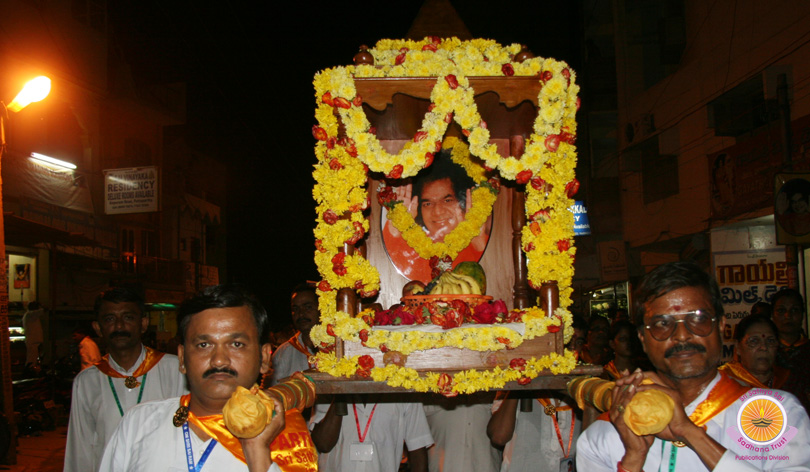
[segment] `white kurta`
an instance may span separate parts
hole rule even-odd
[[[556,413],[561,438],[565,447],[565,454],[562,449],[555,429],[552,417],[545,414],[543,405],[534,399],[532,412],[521,412],[519,406],[516,412],[515,428],[512,437],[504,447],[503,460],[500,468],[500,472],[520,472],[532,470],[558,471],[560,466],[560,460],[566,456],[575,457],[577,439],[581,429],[581,422],[576,417],[573,410],[560,411]],[[504,401],[496,400],[493,405],[493,412],[497,411]],[[569,451],[569,440],[571,432],[572,418],[574,422],[574,434]],[[561,406],[568,405],[564,402],[559,401]]]
[[[399,468],[403,451],[403,443],[407,444],[408,450],[414,450],[432,445],[433,441],[421,403],[378,403],[375,410],[374,404],[348,403],[348,416],[343,417],[340,434],[336,444],[330,452],[319,454],[319,470],[333,472],[396,472]],[[359,442],[357,424],[355,420],[353,405],[357,408],[357,421],[362,432],[368,423],[372,410],[374,410],[364,444],[373,444],[373,461],[352,461],[350,457],[351,444]],[[310,422],[310,430],[325,417],[329,404],[315,405],[315,412]]]
[[[272,359],[272,366],[273,370],[271,378],[271,386],[278,384],[281,380],[290,376],[296,372],[309,370],[308,356],[300,351],[287,340],[285,343],[281,344],[273,354]],[[298,332],[296,336],[300,344],[303,345],[302,333]],[[313,356],[316,352],[310,352]]]
[[[108,376],[93,366],[79,373],[74,380],[68,434],[65,455],[65,472],[85,472],[96,471],[105,445],[121,420],[121,415],[109,384]],[[141,403],[153,400],[159,400],[182,395],[187,393],[185,376],[179,372],[179,365],[177,356],[166,354],[146,375]],[[140,386],[130,389],[126,388],[123,378],[111,378],[124,413],[137,404],[140,390]],[[130,371],[123,370],[110,356],[109,363],[114,370],[129,376],[142,362],[145,356],[145,348]],[[142,375],[137,380],[142,382]]]
[[[424,404],[424,410],[435,445],[428,449],[429,472],[497,472],[501,462],[501,452],[493,447],[486,433],[488,423],[491,417],[492,394],[474,394],[439,400],[436,404]]]
[[[141,404],[128,411],[124,419],[112,435],[101,460],[100,470],[107,472],[154,472],[158,471],[177,472],[187,472],[188,468],[182,427],[175,427],[172,422],[173,417],[180,404],[179,397]],[[202,471],[244,472],[248,470],[247,466],[233,455],[221,444],[215,444],[203,466]],[[194,464],[197,465],[203,453],[212,440],[201,441],[192,430],[188,431],[193,453]],[[279,466],[273,463],[268,471],[281,472]]]
[[[797,434],[783,447],[766,454],[752,452],[740,446],[727,430],[737,428],[737,415],[745,400],[739,399],[708,422],[705,427],[708,435],[727,449],[713,472],[752,471],[757,470],[806,471],[810,470],[810,419],[802,406],[792,394],[778,390],[774,390],[785,400],[781,402],[785,409],[788,426],[797,428]],[[577,444],[577,469],[583,471],[597,471],[614,472],[624,453],[624,447],[618,434],[610,421],[596,421],[583,432]],[[643,469],[647,471],[668,470],[672,447],[671,443],[656,438],[649,450]],[[697,472],[708,470],[694,451],[687,447],[677,450],[675,471]],[[702,394],[685,408],[686,415],[693,413],[699,403],[704,400],[720,378],[719,373]],[[752,456],[765,457],[765,459],[752,459]]]

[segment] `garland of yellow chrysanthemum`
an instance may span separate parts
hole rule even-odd
[[[478,186],[471,193],[471,208],[465,213],[465,219],[440,241],[434,242],[417,223],[409,211],[401,202],[397,202],[388,214],[387,218],[402,235],[403,239],[422,259],[429,259],[434,256],[442,257],[449,256],[454,259],[481,232],[481,228],[492,213],[492,209],[497,198],[496,192],[489,186],[482,187]],[[464,168],[471,179],[478,184],[486,182],[486,175],[483,168],[471,160],[468,146],[462,141],[454,137],[447,137],[443,145],[443,149],[452,149],[451,158],[454,162]]]
[[[566,349],[562,355],[554,353],[538,358],[532,357],[526,360],[526,365],[521,369],[496,367],[490,370],[468,370],[459,372],[452,376],[450,392],[457,394],[466,394],[502,388],[509,382],[537,378],[545,369],[554,374],[566,374],[575,368],[577,360],[575,354]],[[435,372],[421,373],[414,369],[390,364],[382,367],[374,367],[370,372],[371,379],[380,382],[386,382],[389,386],[406,388],[418,392],[446,393],[440,387],[440,374]],[[336,377],[352,377],[357,373],[359,356],[338,359],[333,355],[319,353],[314,356],[314,361],[320,371]]]
[[[490,40],[459,41],[456,37],[439,41],[428,38],[421,41],[381,40],[371,52],[376,64],[333,68],[323,71],[315,76],[318,125],[312,130],[317,139],[314,197],[317,201],[316,264],[323,280],[318,292],[322,323],[313,329],[314,337],[335,340],[326,334],[326,325],[345,315],[336,311],[336,289],[355,288],[367,293],[379,290],[379,272],[359,255],[343,256],[342,264],[334,264],[346,243],[369,229],[364,214],[368,198],[366,186],[368,170],[403,177],[413,176],[423,168],[452,120],[459,124],[470,144],[470,152],[505,178],[533,182],[527,187],[526,212],[530,223],[523,229],[522,242],[527,255],[528,279],[533,286],[555,279],[560,287],[560,306],[563,311],[571,304],[573,219],[568,209],[572,202],[568,190],[576,160],[576,153],[571,138],[576,132],[575,112],[578,104],[575,74],[565,64],[551,59],[533,58],[520,63],[512,62],[513,56],[521,50],[519,45],[502,46]],[[355,79],[364,77],[437,77],[431,96],[432,104],[413,142],[396,155],[388,155],[372,131],[355,88]],[[540,79],[539,112],[522,156],[502,158],[489,140],[489,133],[473,99],[474,91],[469,85],[468,76],[512,76],[534,76]],[[573,367],[572,356],[567,352],[562,362],[549,356],[529,362],[534,368],[520,374],[494,371],[458,373],[453,390],[464,393],[496,386],[508,381],[538,375],[541,365],[555,367],[557,373],[569,372]],[[371,370],[375,380],[387,380],[392,385],[410,378],[418,391],[437,391],[435,374],[421,377],[411,369],[388,366]],[[339,359],[324,353],[318,367],[334,375],[353,375],[357,369],[356,359]],[[457,343],[483,347],[498,327],[476,328],[476,333]],[[468,160],[465,170],[483,174],[486,170]],[[338,116],[345,127],[347,139],[338,140]],[[344,327],[336,325],[339,336],[349,337],[345,329],[354,325],[354,318]],[[566,336],[570,330],[570,320],[563,315]],[[422,334],[409,337],[409,343],[416,342]]]

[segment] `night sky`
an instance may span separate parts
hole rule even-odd
[[[350,63],[360,44],[372,46],[381,38],[404,38],[421,6],[421,1],[397,1],[279,2],[271,7],[270,2],[214,2],[143,0],[136,2],[108,2],[115,45],[130,64],[138,82],[185,81],[188,88],[188,136],[192,146],[225,162],[229,165],[227,214],[228,280],[248,284],[262,299],[277,324],[289,316],[289,290],[300,281],[319,279],[313,260],[315,204],[311,196],[314,139],[311,135],[315,106],[312,78],[318,70]],[[502,44],[524,43],[537,55],[564,60],[577,69],[580,44],[576,9],[545,1],[454,1],[453,5],[474,37],[494,39]]]

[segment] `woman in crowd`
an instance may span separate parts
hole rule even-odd
[[[622,372],[632,373],[637,368],[644,370],[650,370],[649,362],[643,362],[646,360],[641,347],[636,326],[625,320],[616,322],[611,328],[609,346],[613,351],[613,359],[604,366],[605,371],[602,377],[609,380],[615,380],[623,376]]]
[[[782,388],[790,375],[788,370],[775,365],[777,351],[779,344],[776,325],[766,315],[751,315],[740,321],[736,328],[734,361],[728,363],[720,368],[736,378],[754,387],[763,388]]]

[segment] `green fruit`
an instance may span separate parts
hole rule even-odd
[[[482,267],[478,262],[470,261],[465,261],[458,264],[453,270],[454,273],[470,276],[477,281],[483,295],[486,293],[486,276]]]

